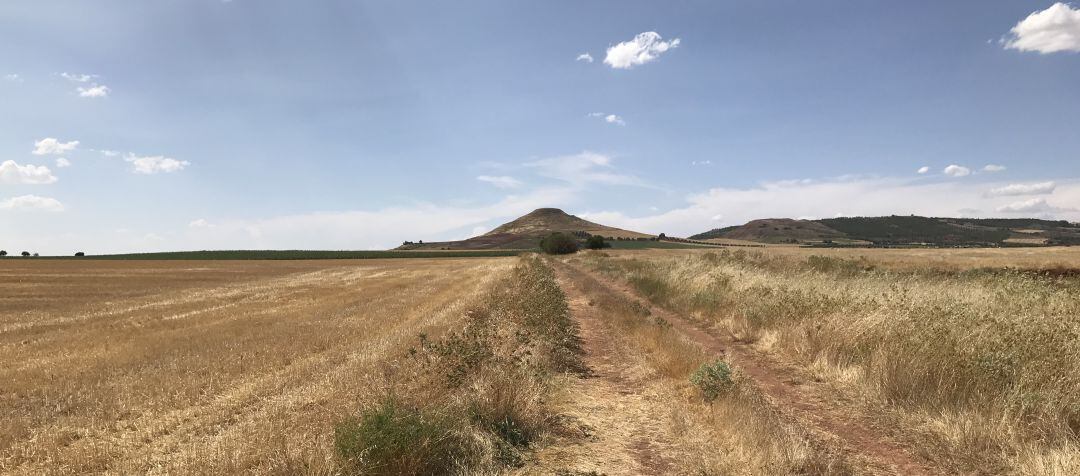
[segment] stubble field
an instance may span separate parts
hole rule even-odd
[[[421,332],[434,336],[462,321],[465,308],[513,265],[513,258],[481,259],[244,262],[178,261],[162,262],[0,261],[0,428],[0,472],[13,474],[158,473],[330,473],[337,469],[332,439],[334,424],[377,397],[376,382],[384,377],[379,365],[403,354]]]

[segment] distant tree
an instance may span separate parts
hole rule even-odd
[[[31,256],[36,257],[37,257],[40,255],[36,252]]]
[[[84,257],[85,255],[85,253],[80,251],[81,252],[76,252],[75,255],[77,257]]]
[[[605,241],[604,237],[597,235],[593,235],[588,238],[586,242],[586,246],[588,249],[597,250],[605,248],[612,246]]]
[[[665,233],[661,233],[658,235],[658,239],[662,239],[661,240],[666,238],[666,234]]]
[[[8,252],[7,254],[6,250],[0,250],[0,256],[7,256]]]
[[[23,251],[22,253],[21,251],[21,256],[25,257],[29,257],[31,254],[27,251]]]
[[[541,240],[540,245],[542,251],[548,254],[571,254],[578,251],[578,242],[570,235],[563,233],[556,232],[545,237]]]

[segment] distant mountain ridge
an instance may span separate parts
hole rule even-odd
[[[553,232],[561,232],[575,234],[601,235],[607,238],[642,239],[652,238],[652,235],[602,225],[568,214],[558,208],[540,208],[514,220],[499,226],[487,233],[460,241],[436,242],[406,242],[397,250],[469,250],[492,249],[529,249],[538,247],[540,239]]]
[[[832,244],[926,244],[949,246],[975,246],[1080,244],[1080,224],[1031,218],[1015,219],[982,219],[906,216],[893,215],[880,217],[848,217],[814,220],[770,219],[753,220],[745,225],[721,228],[691,236],[692,240],[737,239],[767,243]]]

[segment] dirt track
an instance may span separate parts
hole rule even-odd
[[[720,331],[662,308],[654,307],[653,314],[670,322],[675,329],[713,355],[722,355],[753,380],[772,406],[785,417],[797,423],[815,443],[838,449],[853,467],[871,474],[941,474],[864,418],[858,417],[826,387],[815,382],[799,369],[777,362]],[[580,267],[570,265],[572,273],[560,268],[560,277],[571,303],[571,310],[581,326],[586,347],[589,351],[588,363],[596,369],[598,378],[582,384],[582,400],[592,400],[606,393],[622,394],[614,399],[600,399],[601,405],[591,408],[588,422],[618,419],[619,415],[603,416],[606,412],[620,409],[620,401],[635,395],[632,387],[626,394],[620,364],[606,359],[610,337],[603,332],[587,302],[588,298],[575,286],[572,274],[581,273],[594,279],[608,292],[638,300],[643,300],[629,286]],[[665,474],[666,464],[662,458],[664,443],[663,434],[654,434],[655,440],[648,440],[647,450],[639,452],[634,467],[638,474]],[[632,448],[638,442],[626,440],[621,445],[610,442],[595,450],[609,451],[613,448]],[[647,427],[647,422],[621,421],[623,425]],[[583,455],[589,452],[589,443],[580,448]],[[642,460],[641,456],[648,456],[651,461]]]

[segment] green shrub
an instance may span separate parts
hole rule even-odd
[[[382,475],[450,474],[457,464],[466,458],[465,442],[453,432],[454,424],[444,418],[424,413],[417,409],[405,407],[389,397],[380,405],[364,412],[360,417],[347,420],[337,425],[335,432],[335,447],[338,454],[344,461],[348,474]]]
[[[559,254],[571,254],[578,251],[578,244],[575,238],[567,234],[556,232],[544,237],[541,241],[540,246],[543,252],[554,255]]]
[[[690,379],[691,383],[698,387],[701,391],[706,401],[712,401],[728,390],[733,386],[732,373],[730,366],[723,359],[719,359],[712,363],[704,363],[691,375]]]
[[[605,241],[604,237],[599,235],[592,235],[587,239],[586,244],[586,248],[594,250],[598,250],[610,247],[611,245]]]

